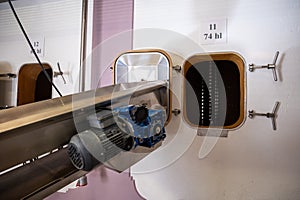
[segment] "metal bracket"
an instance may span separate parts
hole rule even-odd
[[[172,67],[175,71],[180,72],[181,72],[181,68],[182,69],[180,65],[176,65]]]
[[[253,120],[254,116],[264,116],[268,118],[271,118],[272,122],[273,131],[274,130],[278,129],[276,128],[276,124],[275,120],[277,116],[276,114],[280,103],[278,101],[274,103],[276,104],[275,105],[271,113],[256,113],[255,111],[251,110],[248,111],[248,116],[251,120],[252,118]]]
[[[61,69],[59,62],[57,62],[58,69],[59,71],[58,72],[54,72],[54,77],[56,77],[60,75],[62,78],[64,82],[65,85],[66,83],[65,79],[63,75],[64,74]]]
[[[208,130],[210,129],[198,129],[197,131],[197,135],[200,136],[218,137],[228,137],[228,130],[212,129]]]
[[[279,55],[279,51],[278,50],[275,54],[274,59],[272,64],[262,65],[249,64],[249,71],[252,72],[256,69],[260,69],[264,68],[271,69],[273,73],[274,82],[275,81],[277,81],[278,80],[276,70],[276,65],[277,59]]]

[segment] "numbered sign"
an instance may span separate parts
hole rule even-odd
[[[33,47],[35,51],[39,57],[43,57],[44,55],[44,41],[45,41],[44,37],[40,37],[38,38],[33,38],[31,41]],[[30,49],[30,54],[33,55],[32,49],[31,51]]]
[[[214,20],[202,21],[200,24],[200,44],[209,44],[226,43],[227,41],[227,19],[216,19],[218,20]]]

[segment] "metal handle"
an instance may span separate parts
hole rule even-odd
[[[11,73],[7,73],[5,74],[0,74],[0,77],[6,77],[11,78],[15,78],[18,76],[15,74]]]
[[[54,72],[54,77],[56,77],[60,75],[62,78],[64,82],[64,84],[66,84],[65,77],[64,79],[63,73],[60,66],[59,62],[57,62],[58,69],[59,71],[58,72]]]
[[[273,130],[277,130],[276,123],[277,112],[279,107],[280,102],[276,101],[272,111],[271,113],[256,113],[255,111],[251,110],[248,111],[248,117],[252,119],[255,117],[253,116],[264,116],[268,118],[271,118]]]
[[[277,81],[278,80],[276,70],[276,63],[279,55],[279,51],[278,50],[275,54],[273,61],[273,63],[272,64],[262,65],[249,64],[249,71],[252,72],[256,69],[260,69],[264,68],[271,69],[273,73],[273,77],[274,81]]]
[[[276,103],[275,101],[275,105],[272,111],[272,114],[275,116],[271,118],[272,122],[273,130],[276,130],[277,129],[275,120],[277,111],[279,107],[280,102],[279,104],[278,100]]]
[[[273,75],[274,81],[275,81],[279,80],[277,78],[276,67],[276,63],[279,55],[279,51],[277,51],[274,57],[273,63],[268,65],[268,69],[272,69],[273,73]]]

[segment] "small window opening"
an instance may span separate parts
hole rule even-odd
[[[229,53],[227,54],[201,55],[193,56],[185,62],[184,67],[185,85],[184,83],[185,99],[184,103],[185,110],[184,115],[186,120],[193,126],[204,128],[212,127],[219,128],[230,129],[238,127],[244,120],[245,84],[244,77],[244,61],[236,54]]]

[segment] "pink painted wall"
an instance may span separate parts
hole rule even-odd
[[[95,88],[113,84],[112,73],[110,68],[115,58],[122,52],[132,49],[132,36],[131,31],[133,28],[133,0],[94,0],[92,48],[93,48],[92,57],[92,67],[91,88]],[[100,167],[94,170],[87,175],[88,181],[88,186],[73,189],[69,189],[66,193],[55,193],[46,198],[48,200],[67,199],[74,200],[91,199],[112,200],[116,199],[131,200],[139,200],[143,199],[137,192],[135,188],[134,182],[128,172],[118,173],[100,166]]]
[[[132,49],[132,35],[130,30],[134,29],[133,28],[133,0],[95,0],[94,3],[93,26],[93,31],[92,46],[93,50],[92,59],[92,75],[91,88],[95,88],[112,84],[112,71],[109,69],[113,63],[114,59],[122,52]]]
[[[91,200],[95,199],[108,200],[120,200],[118,199],[127,200],[143,200],[143,198],[136,192],[134,184],[128,172],[124,172],[120,174],[100,166],[100,167],[92,171],[87,176],[88,185],[83,187],[79,187],[74,189],[70,189],[65,193],[57,192],[46,198],[46,200]]]

